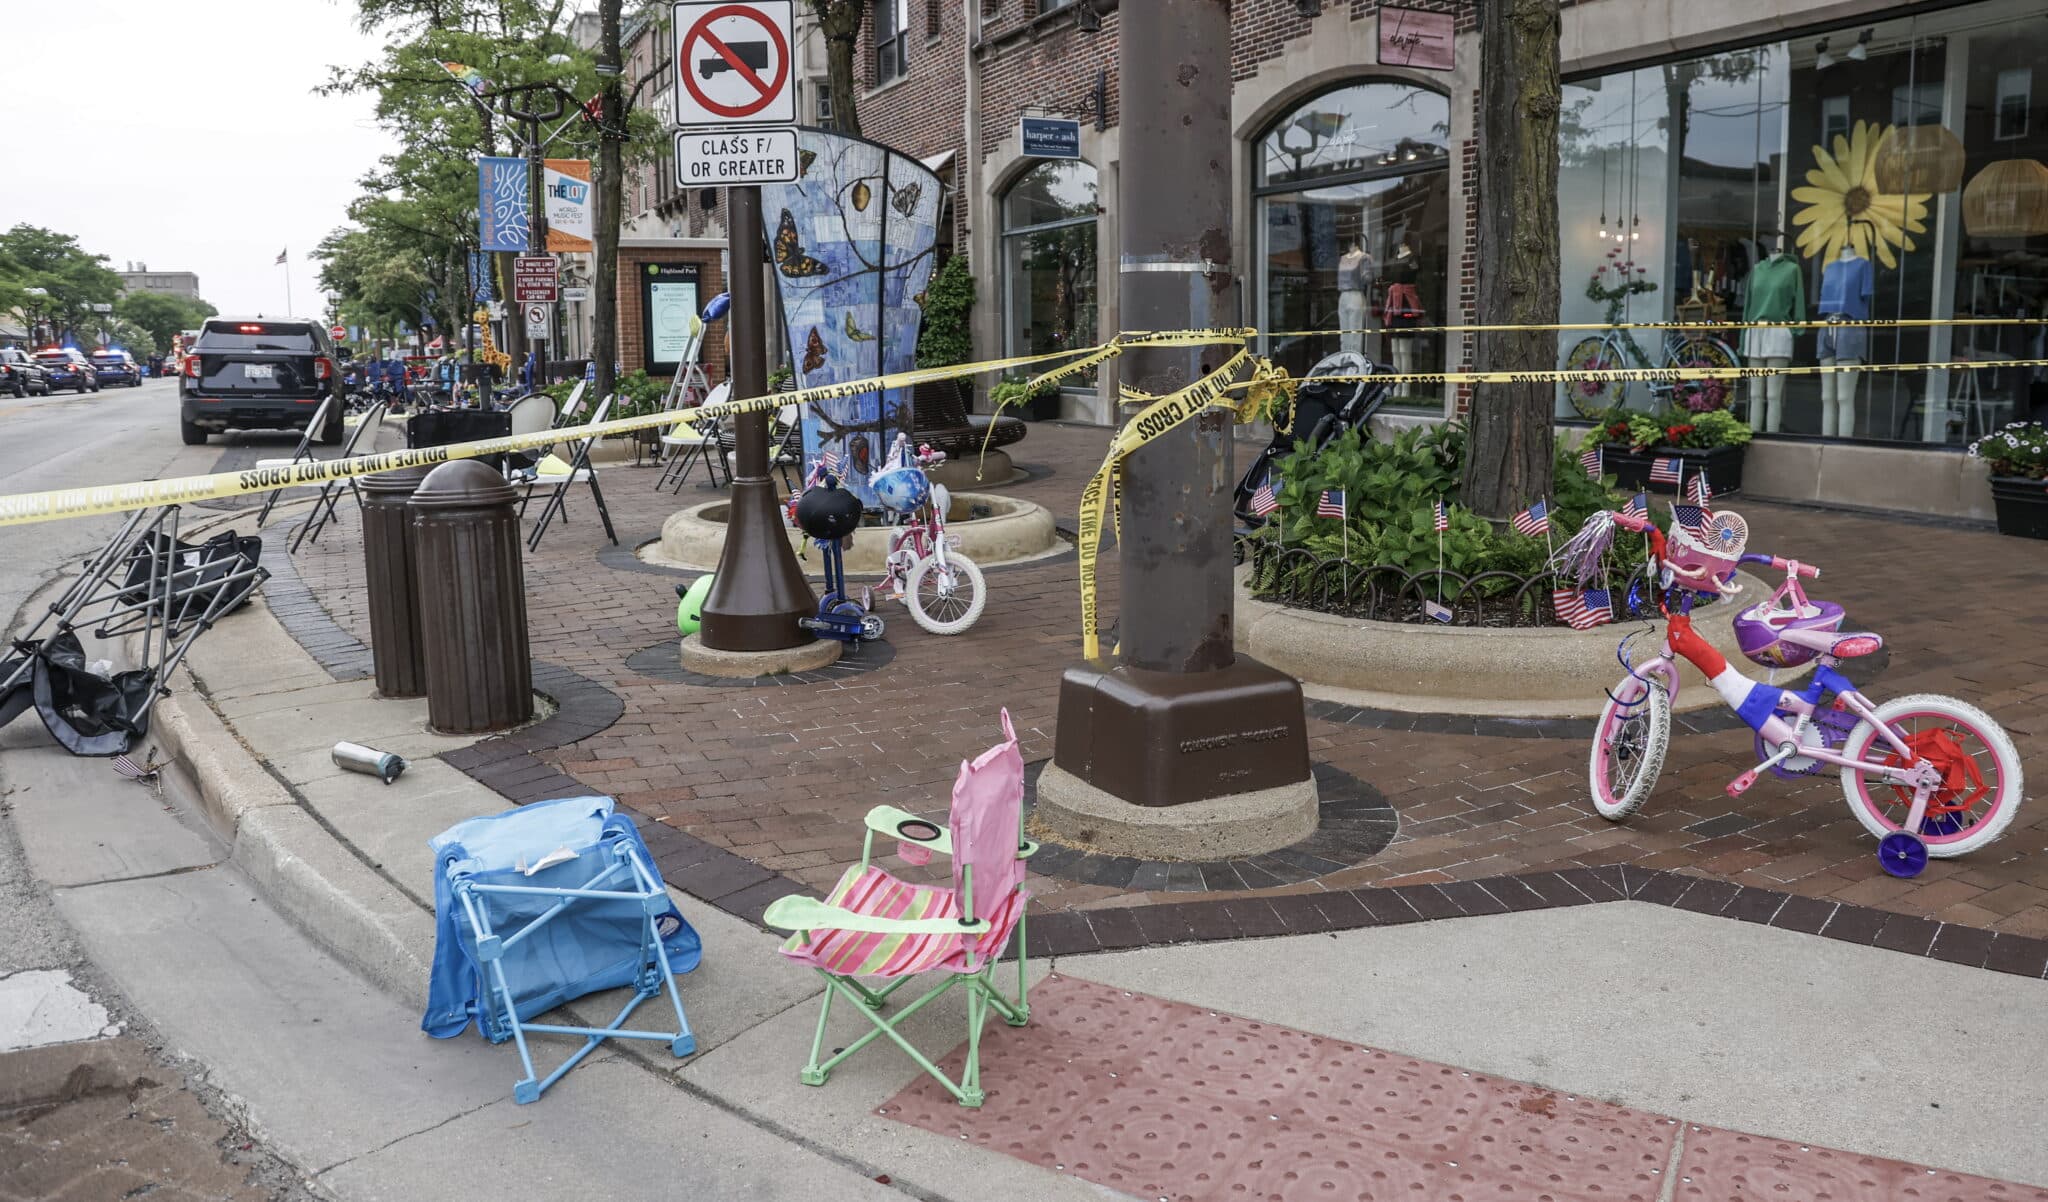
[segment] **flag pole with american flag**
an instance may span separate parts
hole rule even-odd
[[[294,308],[292,300],[291,283],[291,275],[288,257],[288,247],[280,251],[275,261],[274,265],[285,267],[285,284],[287,296],[286,315],[290,317]]]
[[[1348,503],[1345,489],[1325,489],[1320,493],[1316,511],[1317,517],[1334,517],[1339,520],[1342,533],[1342,552],[1345,563],[1345,590],[1348,596],[1349,585],[1348,574],[1349,561],[1348,548]]]
[[[1445,623],[1449,622],[1453,615],[1443,603],[1444,537],[1449,525],[1447,512],[1444,502],[1439,498],[1434,503],[1432,520],[1438,543],[1438,569],[1436,574],[1437,596],[1433,604],[1425,600],[1424,607],[1425,613],[1434,620]]]

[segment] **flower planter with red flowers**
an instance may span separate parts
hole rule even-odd
[[[1635,449],[1609,442],[1603,449],[1603,468],[1616,475],[1616,487],[1624,491],[1648,491],[1654,493],[1675,493],[1678,487],[1668,482],[1652,482],[1648,477],[1656,459],[1675,457],[1682,459],[1682,477],[1688,481],[1702,470],[1706,471],[1711,494],[1716,497],[1741,491],[1746,445],[1694,448],[1660,446]]]

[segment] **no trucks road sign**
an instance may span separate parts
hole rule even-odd
[[[681,0],[673,5],[679,87],[675,87],[677,124],[685,129],[713,126],[793,124],[796,119],[795,80],[791,64],[793,0]]]

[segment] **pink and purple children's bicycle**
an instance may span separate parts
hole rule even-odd
[[[1841,660],[1870,655],[1884,645],[1876,633],[1842,630],[1843,608],[1807,598],[1800,580],[1820,575],[1811,565],[1744,551],[1748,528],[1737,513],[1707,512],[1690,530],[1675,522],[1668,537],[1640,514],[1595,514],[1566,550],[1566,560],[1590,565],[1604,552],[1618,525],[1647,535],[1667,628],[1664,644],[1647,663],[1632,665],[1625,639],[1618,654],[1628,673],[1611,693],[1597,725],[1589,762],[1593,805],[1602,816],[1618,822],[1637,811],[1649,796],[1664,763],[1680,681],[1675,658],[1684,657],[1703,673],[1729,708],[1753,730],[1759,761],[1726,786],[1731,797],[1745,792],[1765,769],[1782,778],[1804,777],[1837,767],[1852,815],[1878,840],[1881,866],[1895,877],[1915,877],[1930,858],[1957,857],[1993,842],[2009,827],[2023,798],[2020,756],[2006,733],[1984,711],[1952,697],[1919,693],[1875,705],[1836,669]],[[1797,691],[1755,681],[1735,669],[1693,626],[1690,610],[1700,598],[1728,598],[1740,590],[1734,575],[1742,563],[1785,571],[1785,580],[1767,599],[1740,611],[1733,621],[1741,654],[1759,665],[1778,669],[1814,664],[1811,682]]]

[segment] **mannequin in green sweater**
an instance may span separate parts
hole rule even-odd
[[[1782,239],[1777,239],[1770,253],[1750,271],[1743,320],[1753,322],[1786,322],[1807,320],[1803,274],[1796,260],[1785,253]],[[1754,432],[1778,432],[1782,425],[1785,376],[1776,374],[1749,381],[1749,422]],[[1788,327],[1753,327],[1745,331],[1744,353],[1751,362],[1775,368],[1788,367],[1792,357],[1794,332]]]

